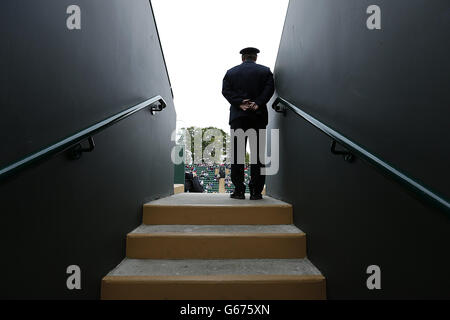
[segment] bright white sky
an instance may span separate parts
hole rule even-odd
[[[242,48],[252,46],[261,50],[257,62],[270,67],[273,72],[288,4],[287,0],[151,0],[174,94],[174,99],[177,115],[177,128],[193,126],[204,127],[212,126],[221,128],[228,133],[229,104],[221,94],[222,80],[227,70],[236,65],[241,63],[239,52]]]

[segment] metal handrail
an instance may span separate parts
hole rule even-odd
[[[402,185],[407,187],[415,192],[428,202],[445,211],[450,213],[450,202],[446,199],[422,184],[413,179],[383,160],[368,151],[348,138],[318,120],[283,98],[277,97],[272,106],[272,107],[276,112],[285,113],[284,107],[287,107],[298,115],[346,148],[352,153],[381,170],[393,178]]]
[[[49,146],[27,156],[21,160],[12,163],[1,169],[0,170],[0,179],[10,175],[34,163],[64,151],[78,144],[82,141],[116,123],[121,121],[142,110],[150,107],[150,112],[161,111],[167,106],[163,98],[159,95],[158,95],[129,108],[91,126],[55,143],[54,143]]]

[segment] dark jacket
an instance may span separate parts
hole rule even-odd
[[[201,185],[197,176],[194,177],[192,173],[186,172],[185,173],[185,192],[193,192],[202,193],[204,190],[202,185]]]
[[[241,64],[227,71],[223,81],[222,93],[231,105],[229,123],[238,118],[243,117],[247,117],[261,122],[266,126],[268,122],[267,105],[274,92],[274,82],[273,75],[270,68],[255,63],[255,62],[247,60]],[[245,98],[255,102],[260,108],[256,111],[249,110],[244,111],[239,108]]]

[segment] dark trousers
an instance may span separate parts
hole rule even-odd
[[[254,129],[256,132],[256,150],[251,149],[252,163],[255,156],[258,163],[250,165],[251,178],[249,184],[250,193],[257,194],[261,194],[265,183],[265,175],[261,175],[260,170],[264,165],[261,163],[259,155],[260,153],[260,137],[259,129],[265,129],[265,125],[259,121],[251,118],[241,117],[232,121],[230,125],[233,130],[241,129],[245,132],[249,129]],[[241,164],[238,163],[238,139],[234,136],[232,139],[232,147],[234,151],[231,167],[231,179],[235,187],[235,192],[245,192],[244,175],[244,165],[241,160]],[[244,150],[246,149],[248,138],[246,135],[245,140]],[[265,152],[265,139],[264,142],[264,148],[261,152]]]

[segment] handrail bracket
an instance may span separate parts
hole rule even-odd
[[[273,104],[272,107],[277,113],[282,113],[280,114],[286,115],[287,111],[287,108],[283,102],[278,98],[277,98]]]
[[[355,156],[350,152],[345,150],[336,150],[336,146],[337,144],[336,140],[333,140],[330,149],[332,154],[337,155],[342,155],[344,158],[344,160],[350,163],[354,161],[355,160]]]
[[[155,115],[156,112],[161,112],[166,106],[166,104],[164,100],[162,99],[159,100],[151,104],[149,110],[152,115]]]
[[[84,149],[81,143],[81,142],[68,149],[68,155],[71,160],[77,160],[81,158],[83,153],[88,152],[92,152],[95,148],[95,143],[93,137],[88,137],[87,142],[88,140],[89,146],[90,147],[85,148]]]

